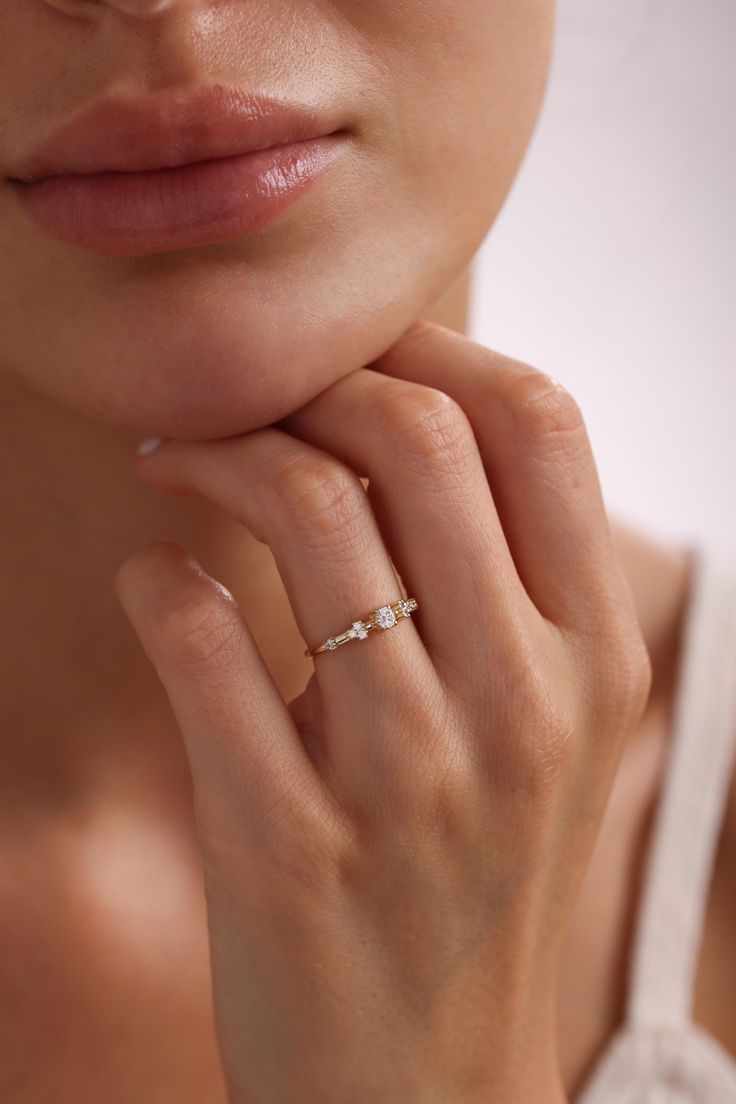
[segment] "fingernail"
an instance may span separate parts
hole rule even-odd
[[[141,441],[138,445],[136,451],[139,456],[145,456],[151,453],[162,443],[163,439],[161,436],[151,436]]]

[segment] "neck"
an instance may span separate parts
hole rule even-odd
[[[0,809],[14,814],[96,801],[107,791],[124,789],[130,801],[149,793],[159,805],[189,800],[189,778],[176,725],[162,687],[114,595],[112,581],[115,570],[135,548],[162,539],[173,539],[191,551],[207,571],[231,589],[282,693],[288,701],[302,690],[312,670],[269,549],[217,508],[198,496],[182,498],[160,494],[145,486],[134,473],[133,457],[138,435],[83,418],[4,381],[0,383],[1,425],[0,501],[5,533],[0,545],[0,605],[4,614],[0,633],[5,637],[0,714],[4,764],[0,776]],[[470,277],[466,272],[425,317],[465,333]]]

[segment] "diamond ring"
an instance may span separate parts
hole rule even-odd
[[[385,630],[395,626],[402,619],[409,617],[412,611],[418,609],[418,604],[415,598],[401,599],[392,605],[385,605],[374,610],[364,619],[355,621],[349,629],[340,634],[331,637],[322,643],[306,649],[304,655],[311,656],[326,651],[333,651],[342,645],[354,639],[364,640],[370,632],[378,628]]]

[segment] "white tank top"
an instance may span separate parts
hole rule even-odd
[[[628,979],[625,1018],[572,1104],[736,1104],[736,1059],[711,1035],[692,1020],[692,1000],[709,885],[728,794],[736,745],[736,551],[704,545],[687,546],[693,558],[692,587],[686,610],[671,740],[647,855],[644,888],[638,912]]]

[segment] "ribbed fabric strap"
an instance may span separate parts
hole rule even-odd
[[[691,591],[683,635],[678,684],[674,706],[672,739],[659,795],[644,877],[643,901],[639,911],[631,959],[626,1021],[631,1028],[678,1028],[691,1020],[693,992],[708,892],[736,746],[736,551],[703,543],[689,548],[694,560]]]

